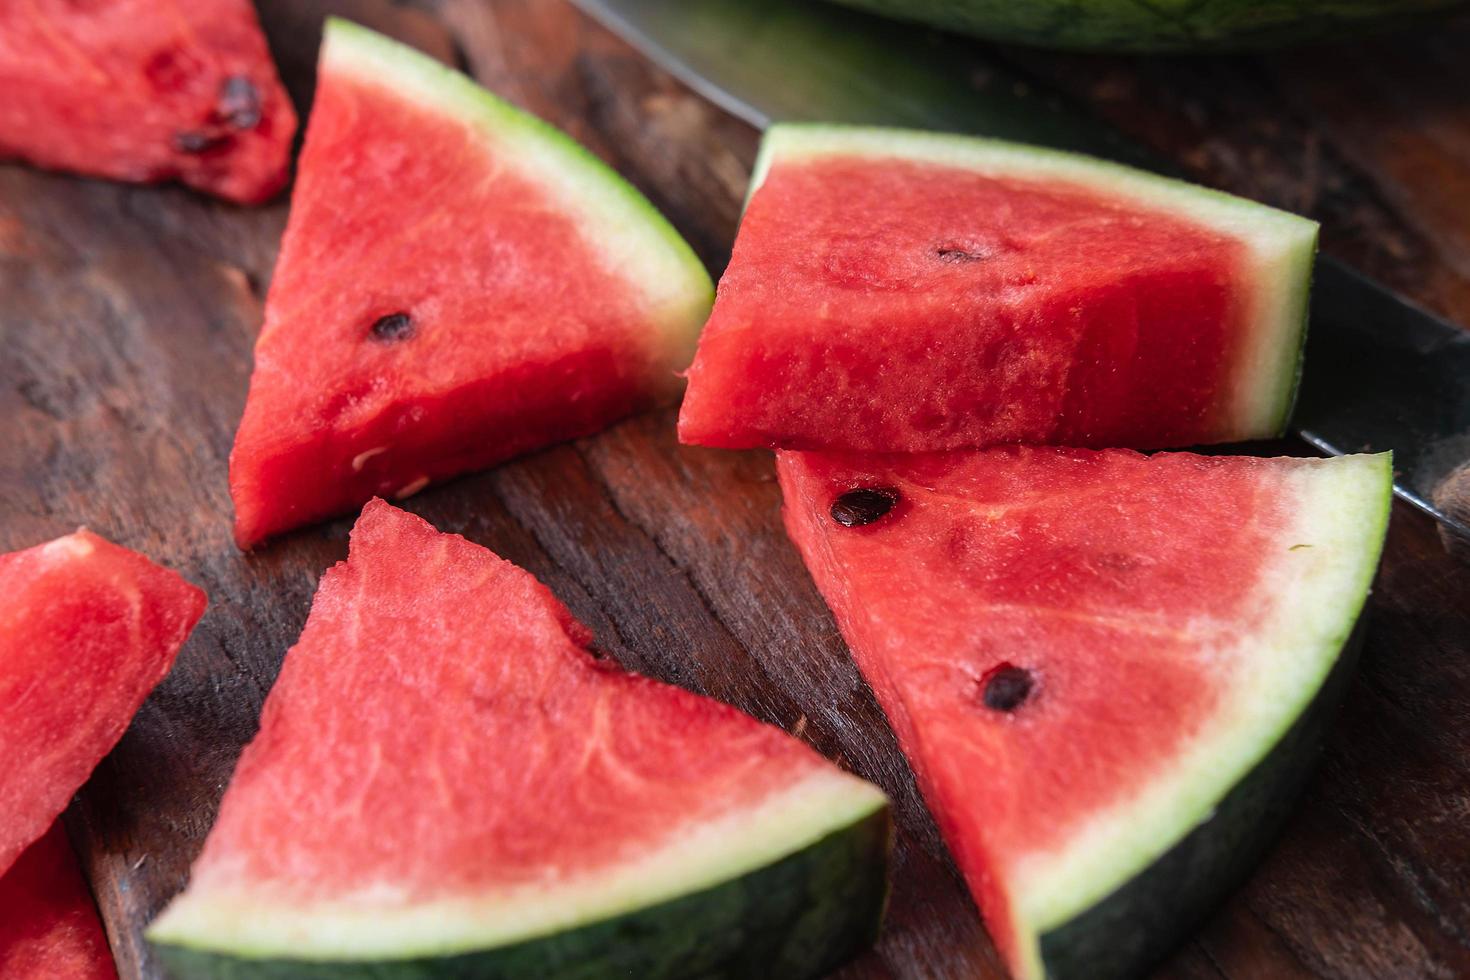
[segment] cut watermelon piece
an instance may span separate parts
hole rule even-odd
[[[374,495],[404,497],[432,482],[545,445],[595,432],[614,420],[673,397],[713,293],[707,274],[684,241],[633,188],[565,135],[493,97],[464,76],[363,28],[334,19],[327,26],[317,89],[288,226],[269,296],[248,400],[230,464],[238,543],[245,548],[274,533],[356,508]]]
[[[1007,143],[939,134],[808,125],[780,125],[768,131],[752,181],[752,193],[710,322],[700,340],[678,426],[682,441],[710,446],[912,452],[1017,442],[1097,447],[1161,448],[1266,437],[1282,431],[1295,393],[1317,228],[1313,222],[1240,199],[1090,158]]]
[[[725,705],[624,671],[588,653],[589,632],[533,577],[482,548],[377,500],[366,506],[352,533],[349,557],[325,575],[299,643],[289,653],[264,709],[260,732],[244,753],[188,887],[148,931],[183,976],[333,977],[363,975],[526,977],[816,977],[872,938],[881,915],[889,834],[886,800],[877,788],[830,765],[802,743]]]
[[[140,183],[176,179],[196,188],[240,203],[258,203],[271,197],[285,185],[296,119],[249,0],[180,0],[85,2],[74,0],[30,0],[0,4],[0,156],[24,160],[40,166]]]
[[[29,549],[0,556],[0,761],[0,875],[47,829],[123,733],[145,697],[168,672],[178,651],[206,607],[205,593],[140,555],[81,529],[75,533]]]
[[[60,821],[56,823],[38,840],[32,843],[0,880],[0,980],[117,980],[117,972],[92,896]]]
[[[1362,609],[1384,538],[1391,493],[1390,455],[1303,460],[1023,448],[899,457],[780,453],[787,526],[892,725],[997,944],[1017,977],[1107,977],[1133,974],[1161,955],[1242,876],[1269,839],[1303,775],[1351,658],[1342,653]]]

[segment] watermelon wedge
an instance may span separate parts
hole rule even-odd
[[[375,495],[406,497],[429,483],[548,444],[592,433],[628,414],[674,397],[713,292],[708,276],[686,244],[638,193],[567,136],[502,102],[461,75],[412,50],[347,22],[332,19],[326,29],[317,91],[282,249],[269,296],[247,403],[230,463],[237,541],[244,548],[282,530],[354,509]]]
[[[708,446],[915,452],[1018,442],[1096,447],[1162,448],[1278,435],[1286,423],[1296,387],[1317,226],[1307,220],[1226,195],[1085,157],[1002,142],[928,133],[812,125],[779,125],[767,131],[733,254],[692,366],[679,423],[681,441]]]
[[[245,977],[446,976],[565,978],[813,977],[872,939],[881,916],[890,830],[886,799],[874,786],[838,770],[798,741],[723,704],[629,673],[588,653],[589,632],[531,575],[457,535],[442,534],[420,519],[375,499],[352,530],[349,558],[325,573],[304,630],[266,703],[259,733],[243,755],[187,889],[148,930],[179,975]]]
[[[204,593],[169,571],[84,529],[27,550],[0,555],[0,761],[0,875],[51,825],[102,758],[119,740],[145,697],[168,672],[178,651],[206,607]]]
[[[1302,460],[1029,448],[900,457],[783,452],[778,461],[788,528],[896,733],[994,939],[1017,978],[1130,976],[1160,956],[1244,874],[1268,841],[1305,773],[1352,657],[1343,652],[1364,604],[1384,538],[1391,493],[1390,455]]]
[[[116,980],[118,975],[91,893],[59,820],[24,852],[0,881],[0,980]]]
[[[0,3],[0,158],[21,159],[42,167],[139,182],[174,180],[236,202],[257,204],[275,195],[286,183],[296,119],[249,0],[27,0]]]

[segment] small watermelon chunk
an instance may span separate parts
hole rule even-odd
[[[84,529],[38,546],[0,556],[0,761],[0,874],[52,824],[98,763],[119,740],[145,697],[163,678],[207,604],[204,593],[167,570]]]
[[[417,976],[559,977],[813,977],[872,938],[882,912],[889,833],[887,802],[878,789],[837,769],[800,742],[723,704],[622,670],[588,653],[589,632],[534,577],[479,546],[375,499],[352,530],[349,558],[325,573],[300,641],[287,655],[254,740],[245,750],[188,886],[148,931],[181,976],[267,977]]]
[[[92,896],[61,822],[57,822],[25,850],[0,880],[0,980],[116,980],[118,975]]]
[[[709,446],[916,452],[1019,442],[1093,447],[1164,448],[1265,437],[1281,432],[1294,397],[1317,228],[1313,222],[1236,198],[1085,157],[1001,142],[929,133],[782,124],[768,130],[752,181],[752,192],[712,316],[700,340],[679,422],[681,441]]]
[[[174,180],[239,203],[260,203],[275,195],[286,183],[296,119],[249,0],[103,0],[27,0],[0,4],[0,158],[18,158],[43,167],[138,182]]]
[[[375,495],[404,497],[433,481],[488,465],[541,446],[595,432],[623,416],[673,398],[713,293],[708,275],[685,243],[638,193],[567,136],[495,98],[464,76],[417,52],[347,22],[332,20],[327,26],[317,89],[287,227],[257,346],[250,392],[230,463],[237,539],[242,548],[284,530],[356,508]]]
[[[1312,461],[1014,447],[907,457],[785,452],[778,455],[787,526],[888,718],[997,945],[1018,978],[1131,976],[1161,955],[1221,898],[1268,842],[1311,760],[1352,657],[1344,653],[1377,566],[1392,494],[1389,454]]]

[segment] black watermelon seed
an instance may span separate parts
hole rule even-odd
[[[236,129],[242,130],[254,128],[261,121],[261,108],[259,92],[255,85],[245,76],[233,75],[226,78],[221,84],[216,107],[217,114],[223,122]]]
[[[403,340],[412,336],[414,332],[414,326],[413,321],[409,314],[402,312],[396,312],[378,318],[371,327],[371,334],[375,339],[386,342]]]
[[[227,134],[198,131],[186,131],[175,134],[174,143],[176,149],[183,153],[194,155],[201,155],[221,147],[230,141],[231,137]]]
[[[991,253],[983,252],[956,247],[939,247],[935,253],[941,261],[952,263],[964,263],[981,261],[991,257]]]
[[[1013,711],[1027,699],[1034,685],[1034,678],[1028,670],[1006,663],[991,671],[983,681],[983,701],[986,707],[996,711],[1005,712]]]
[[[835,522],[846,527],[856,527],[873,523],[886,515],[898,501],[900,495],[896,489],[885,487],[854,488],[838,496],[831,506],[830,515]]]

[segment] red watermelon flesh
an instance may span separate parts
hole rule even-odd
[[[0,980],[116,980],[118,975],[91,893],[59,820],[39,839],[32,843],[0,879]]]
[[[778,455],[787,526],[894,729],[997,943],[1019,976],[1038,975],[1038,940],[1125,883],[1200,820],[1273,745],[1321,685],[1359,614],[1381,545],[1392,484],[1387,455],[1305,460],[1017,448],[898,457],[784,452]]]
[[[285,186],[297,118],[281,84],[249,0],[26,0],[0,4],[0,156],[24,160],[39,166],[143,183],[176,179],[198,189],[241,203],[261,203]]]
[[[271,288],[247,404],[230,464],[238,541],[243,548],[282,530],[353,509],[375,495],[405,497],[433,481],[561,440],[589,434],[628,414],[671,398],[710,300],[709,278],[681,240],[633,190],[570,140],[424,56],[353,25],[333,20],[327,28],[317,91],[280,258]]]
[[[81,529],[75,533],[29,549],[0,556],[0,760],[0,874],[45,831],[124,732],[145,697],[168,672],[176,654],[206,606],[205,593],[140,555]]]
[[[788,844],[848,818],[854,806],[882,807],[882,795],[783,733],[720,703],[632,674],[588,653],[589,632],[531,575],[457,535],[439,533],[424,521],[376,499],[364,509],[352,532],[349,558],[325,573],[299,643],[290,651],[264,709],[259,734],[244,752],[187,889],[149,930],[154,941],[298,960],[370,960],[456,953],[550,933],[654,900],[676,878],[739,871],[748,833],[771,832]]]
[[[678,427],[682,441],[711,446],[914,452],[1014,442],[1109,447],[1155,448],[1263,437],[1282,430],[1295,387],[1316,226],[1302,218],[1100,161],[1010,144],[945,135],[784,124],[768,131],[731,261],[693,364]]]

